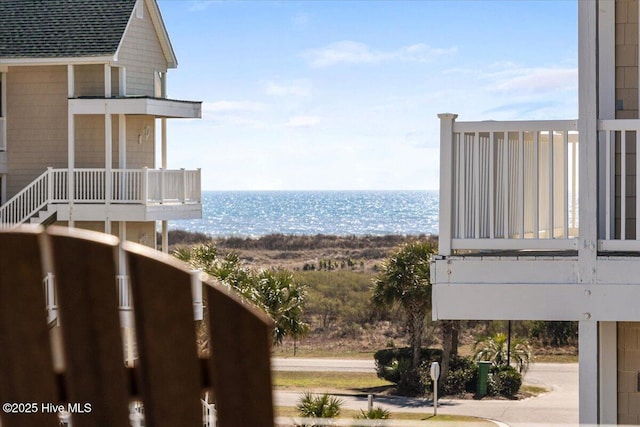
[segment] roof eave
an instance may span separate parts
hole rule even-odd
[[[150,12],[150,17],[159,38],[162,49],[166,59],[168,68],[177,68],[178,62],[169,37],[168,32],[165,25],[159,8],[155,0],[144,0]]]
[[[61,57],[0,57],[0,65],[9,66],[48,65],[93,64],[100,63],[101,64],[115,62],[117,58],[116,55],[106,55],[104,56],[97,56]]]

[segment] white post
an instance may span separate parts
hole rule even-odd
[[[108,104],[105,102],[105,113],[104,117],[105,129],[105,192],[104,196],[105,200],[105,204],[108,212],[112,196],[112,144],[113,140],[112,133],[112,118]]]
[[[126,115],[122,114],[118,114],[118,128],[119,132],[118,139],[118,152],[119,156],[118,163],[118,167],[121,169],[126,169],[127,165],[127,152],[126,129]]]
[[[126,96],[127,92],[126,83],[126,67],[122,66],[120,67],[119,68],[119,75],[118,73],[119,81],[119,95],[123,97]]]
[[[143,167],[142,178],[142,203],[147,206],[149,197],[148,192],[148,184],[149,186],[148,179],[148,173],[149,169],[147,167]]]
[[[590,319],[590,313],[584,313],[585,320],[579,321],[579,419],[580,425],[594,425],[598,424],[598,410],[599,406],[598,397],[598,326],[596,321]],[[612,410],[617,411],[615,407]]]
[[[167,167],[167,123],[166,118],[161,118],[161,168],[166,169]]]
[[[599,0],[598,29],[598,57],[598,119],[615,119],[615,0]],[[613,158],[607,151],[606,136],[611,132],[604,132],[599,135],[599,160],[600,182],[606,185],[599,185],[599,220],[598,224],[600,237],[608,240],[608,236],[614,233],[614,221],[607,221],[607,212],[613,212],[615,204],[615,198],[606,196],[615,193],[615,189],[611,187],[607,188],[606,183],[615,183],[615,180],[610,180],[607,173],[613,165],[607,160]]]
[[[7,74],[6,69],[0,69],[0,117],[5,121],[4,126],[0,126],[0,150],[7,150],[6,129],[7,102]],[[2,192],[3,198],[4,196],[4,192]],[[4,201],[0,201],[0,203],[4,203]]]
[[[617,328],[617,322],[599,322],[599,356],[600,364],[599,375],[600,423],[608,425],[617,425]]]
[[[164,200],[164,187],[165,183],[164,178],[164,172],[167,167],[167,123],[166,118],[161,118],[161,187],[161,199],[160,203],[162,204]],[[162,248],[162,252],[168,253],[168,223],[165,219],[162,223],[162,240],[161,244]]]
[[[452,180],[454,164],[453,159],[453,126],[458,114],[445,113],[437,115],[440,119],[440,191],[439,196],[440,200],[439,205],[439,242],[438,244],[439,254],[446,256],[451,254],[451,250],[453,205],[452,195],[453,191]]]
[[[597,127],[598,88],[597,73],[597,26],[598,2],[580,1],[578,7],[579,33],[578,37],[579,67],[579,114],[578,127],[580,139],[579,152],[579,210],[580,226],[578,242],[578,286],[583,286],[586,298],[590,298],[592,288],[596,282],[598,208]],[[584,313],[584,320],[579,321],[579,421],[581,425],[598,424],[598,326],[589,313]]]
[[[75,188],[74,183],[75,178],[74,174],[75,156],[75,132],[74,115],[72,109],[68,106],[68,150],[67,183],[69,214],[68,227],[74,227],[73,212],[73,205]],[[68,89],[68,97],[72,99],[75,95],[74,83],[75,81],[74,65],[67,65]]]
[[[112,94],[111,79],[111,65],[109,64],[104,64],[104,94],[105,98],[111,98]]]
[[[168,221],[164,220],[162,222],[162,252],[167,253],[168,253]]]
[[[193,270],[191,273],[191,283],[193,304],[194,316],[194,320],[203,320],[203,287],[202,282],[200,278],[200,270]]]
[[[187,174],[185,169],[183,168],[181,168],[182,174],[183,187],[182,202],[183,204],[186,203],[187,199]]]

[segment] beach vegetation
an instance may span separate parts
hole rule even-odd
[[[420,351],[422,347],[426,318],[431,306],[430,260],[435,248],[431,242],[417,240],[405,244],[392,254],[383,264],[381,270],[375,279],[372,300],[376,306],[388,307],[397,304],[402,308],[406,317],[406,324],[409,335],[409,340],[412,351],[412,369],[417,369],[420,362]]]
[[[271,269],[256,271],[243,266],[238,255],[234,252],[219,256],[216,248],[211,241],[206,243],[189,247],[180,247],[173,252],[176,257],[188,263],[194,268],[198,269],[219,280],[224,284],[232,288],[248,300],[271,316],[275,323],[273,338],[275,344],[280,344],[285,337],[290,337],[298,339],[308,333],[309,328],[307,323],[303,321],[303,312],[307,294],[305,285],[295,280],[292,273],[283,269]]]

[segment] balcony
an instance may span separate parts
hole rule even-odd
[[[633,305],[640,285],[640,221],[635,220],[640,211],[640,160],[637,134],[640,129],[640,120],[600,120],[597,125],[597,150],[592,151],[597,157],[598,175],[579,178],[579,158],[580,140],[575,120],[553,121],[456,122],[454,114],[441,115],[440,211],[439,249],[431,270],[434,287],[434,317],[445,319],[511,319],[578,320],[588,318],[606,321],[633,319],[637,311]],[[588,212],[597,223],[597,244],[580,239],[579,191],[597,195],[598,204],[595,212]]]
[[[441,252],[468,250],[475,251],[498,250],[576,250],[578,230],[578,141],[577,121],[477,122],[457,122],[450,120],[451,133],[443,129],[441,145],[440,234]]]
[[[201,218],[202,213],[201,196],[201,179],[200,170],[130,169],[76,169],[70,174],[68,169],[58,169],[50,168],[0,208],[0,227],[6,227],[28,221],[42,223],[56,213],[58,221],[102,221],[108,219],[114,221],[145,221],[179,219]]]
[[[173,118],[201,118],[201,102],[197,101],[188,101],[157,98],[142,96],[129,96],[127,97],[115,97],[111,98],[97,97],[86,97],[69,99],[69,111],[73,114],[104,114],[108,111],[111,114],[125,114],[148,115],[156,117]]]
[[[451,116],[443,119],[441,147],[440,254],[497,251],[553,251],[576,251],[579,232],[578,193],[580,186],[578,177],[579,165],[578,157],[579,139],[576,120],[554,121],[457,122]],[[640,251],[640,221],[635,220],[640,210],[640,199],[637,192],[640,186],[640,160],[637,133],[640,128],[640,120],[602,120],[598,122],[599,164],[599,175],[596,181],[599,202],[598,213],[598,249],[600,253]]]

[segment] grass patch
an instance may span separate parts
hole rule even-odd
[[[391,411],[391,420],[424,421],[426,426],[429,423],[446,423],[453,427],[460,425],[466,427],[470,425],[481,427],[495,427],[495,424],[483,419],[469,416],[451,415],[438,415],[434,417],[432,414],[428,414],[416,412],[409,412]],[[281,417],[290,418],[299,417],[299,415],[294,407],[275,407],[275,413],[277,417]],[[346,409],[342,409],[339,419],[350,419],[360,414],[360,410]]]
[[[519,393],[522,394],[527,397],[533,397],[549,391],[548,389],[542,386],[533,385],[529,384],[523,384],[520,389]]]
[[[534,359],[534,363],[578,363],[578,355],[568,354],[543,354],[541,355],[535,355]]]
[[[379,378],[373,373],[343,372],[317,372],[295,371],[274,371],[273,376],[274,386],[278,388],[290,389],[294,388],[307,389],[334,389],[362,391],[372,391],[372,389],[385,388],[394,384]]]
[[[324,348],[320,348],[312,346],[304,346],[299,343],[296,352],[295,357],[300,358],[315,358],[338,359],[364,359],[373,360],[374,350],[368,351],[346,349]],[[281,345],[275,346],[272,353],[273,357],[293,357],[294,353],[292,343],[286,341]]]

